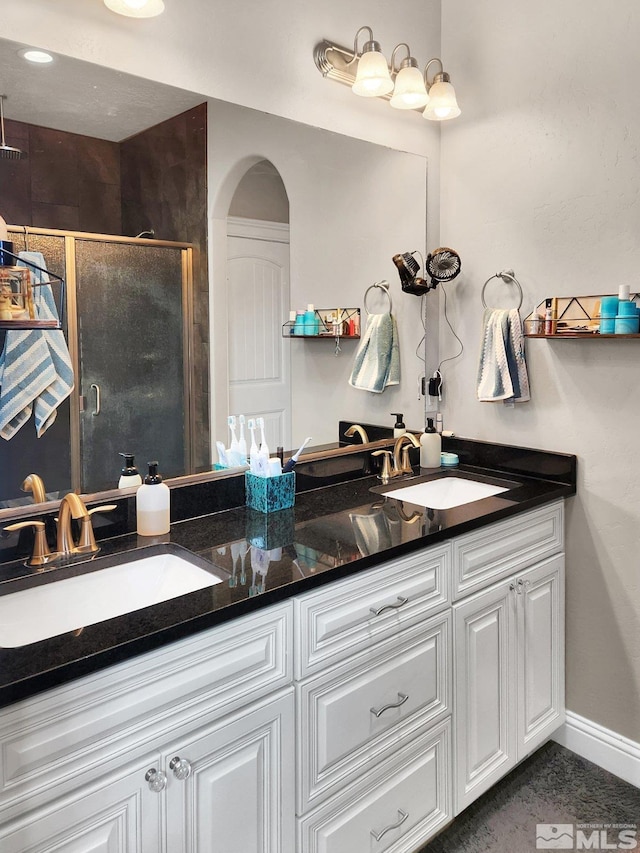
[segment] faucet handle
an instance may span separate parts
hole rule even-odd
[[[35,535],[33,551],[31,556],[27,561],[27,566],[42,567],[56,558],[56,554],[52,555],[47,542],[45,531],[45,522],[38,520],[32,520],[14,523],[3,528],[3,533],[8,534],[15,531],[31,527],[34,528]]]
[[[379,477],[383,483],[387,484],[391,476],[391,464],[392,452],[389,450],[378,450],[372,452],[372,456],[382,456],[382,471]]]
[[[115,510],[117,507],[116,503],[109,505],[99,505],[88,510],[86,516],[81,519],[81,531],[77,551],[95,553],[99,551],[100,549],[95,540],[95,536],[93,530],[91,516],[97,512],[106,512]]]

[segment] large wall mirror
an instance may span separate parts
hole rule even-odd
[[[190,253],[186,346],[189,351],[186,407],[169,373],[166,388],[152,395],[166,397],[177,416],[186,408],[191,450],[184,457],[184,470],[169,469],[170,476],[211,469],[216,439],[228,442],[227,416],[234,413],[265,414],[271,430],[270,441],[293,446],[310,434],[315,445],[336,441],[339,418],[390,423],[390,411],[403,411],[419,426],[422,415],[416,392],[423,365],[415,356],[423,331],[418,299],[402,295],[390,257],[398,251],[425,250],[427,163],[423,158],[63,57],[44,67],[28,66],[19,52],[24,45],[0,40],[0,71],[4,89],[7,144],[26,148],[24,162],[0,159],[0,183],[11,188],[13,210],[0,212],[12,226],[27,226],[33,249],[44,237],[39,231],[110,237],[126,249],[120,265],[113,251],[110,258],[114,286],[137,261],[130,258],[137,246],[159,252],[165,243]],[[402,384],[380,395],[357,391],[347,384],[357,343],[343,340],[337,355],[333,342],[286,339],[281,332],[290,310],[313,304],[320,309],[362,308],[365,288],[387,277],[400,336]],[[7,502],[31,500],[19,491],[22,480],[28,473],[45,473],[46,459],[64,460],[74,452],[73,440],[58,427],[76,415],[61,406],[58,422],[41,439],[0,441],[0,472]],[[154,432],[139,418],[140,449],[131,435],[119,436],[117,419],[107,431],[112,439],[108,461],[92,484],[44,481],[50,498],[75,485],[85,492],[115,486],[119,472],[118,450],[135,452],[142,468],[148,454],[162,458],[162,447],[154,453],[141,437],[148,431],[159,442],[162,428]],[[77,319],[96,344],[91,356],[109,362],[109,345],[127,353],[127,343],[96,329],[117,327],[118,299],[113,296],[92,301],[94,327],[81,316]],[[165,353],[177,330],[167,328],[145,338],[142,365]],[[149,412],[156,426],[162,418],[138,384],[133,399],[120,400],[120,406]],[[66,408],[92,407],[91,389],[81,387]],[[12,458],[11,484],[7,487],[8,472],[1,460]],[[144,298],[136,323],[145,324]],[[176,293],[184,284],[176,273]],[[277,278],[284,269],[286,286]],[[32,421],[21,430],[33,431]]]

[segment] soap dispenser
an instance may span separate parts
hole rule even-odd
[[[158,536],[168,533],[170,529],[170,489],[162,482],[162,478],[158,473],[158,461],[148,462],[149,474],[145,477],[144,484],[140,486],[136,493],[137,529],[138,536]]]
[[[134,455],[121,452],[119,454],[124,460],[124,466],[121,470],[121,475],[118,484],[118,488],[120,489],[132,486],[140,486],[142,483],[142,479],[137,469],[134,465]]]
[[[421,468],[433,468],[440,467],[441,463],[441,437],[436,430],[432,418],[428,418],[426,428],[420,439],[420,464]]]
[[[403,421],[403,413],[391,413],[396,419],[393,432],[394,438],[396,438],[402,435],[406,432],[406,427]]]

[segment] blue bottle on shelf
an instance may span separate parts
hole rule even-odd
[[[300,309],[296,312],[295,322],[291,332],[292,335],[301,336],[306,334],[305,314],[304,310]]]
[[[304,315],[304,334],[309,336],[319,335],[319,320],[316,314],[313,304],[308,304],[307,309]]]

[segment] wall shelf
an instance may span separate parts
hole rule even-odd
[[[531,331],[535,327],[533,317],[536,312],[544,317],[545,311],[545,301],[541,302],[524,320],[525,337],[534,339],[557,340],[635,340],[640,339],[640,333],[626,334],[600,333],[600,306],[603,296],[611,296],[611,294],[595,295],[554,298],[555,316],[553,323],[554,332],[550,335]],[[640,294],[631,294],[630,300],[640,306]]]
[[[360,340],[361,313],[359,308],[329,309],[315,309],[315,315],[319,331],[312,334],[294,331],[297,325],[292,321],[288,321],[282,325],[282,335],[287,338],[307,340]]]

